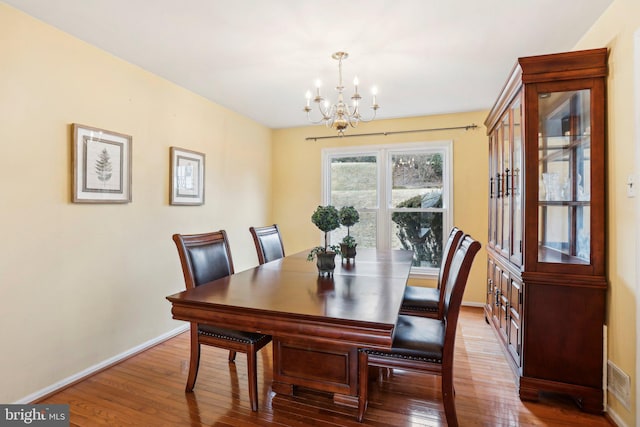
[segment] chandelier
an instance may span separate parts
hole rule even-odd
[[[376,101],[376,96],[377,92],[375,88],[372,91],[372,103],[370,108],[374,111],[371,118],[365,120],[360,113],[360,102],[362,98],[358,91],[358,86],[359,82],[357,77],[354,78],[355,91],[351,98],[353,104],[347,105],[344,101],[344,89],[342,77],[342,61],[349,56],[347,52],[337,52],[332,54],[332,58],[338,61],[338,84],[335,88],[338,94],[336,103],[332,104],[320,94],[320,81],[316,81],[316,94],[313,98],[311,91],[307,91],[306,96],[306,105],[304,109],[310,122],[314,124],[325,123],[327,127],[335,128],[340,136],[344,136],[344,131],[348,126],[355,127],[361,122],[368,122],[374,120],[378,109],[380,108]],[[314,120],[311,116],[312,109],[310,105],[312,100],[317,104],[317,108],[320,114],[320,119]]]

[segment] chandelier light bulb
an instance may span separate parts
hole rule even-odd
[[[312,95],[311,91],[309,90],[307,90],[305,95],[306,101],[306,106],[307,108],[310,107],[310,102]]]

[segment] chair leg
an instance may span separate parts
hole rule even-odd
[[[359,350],[358,355],[358,385],[359,389],[358,398],[358,406],[357,421],[362,422],[368,403],[368,383],[369,379],[368,374],[368,353]]]
[[[442,393],[446,419],[448,427],[458,427],[458,423],[457,418],[455,404],[455,392],[453,382],[453,374],[450,370],[446,370],[442,372]]]
[[[195,385],[199,367],[200,351],[200,346],[198,334],[198,327],[196,323],[191,323],[190,338],[190,358],[189,369],[185,391],[188,392],[192,392]]]
[[[258,402],[257,379],[257,358],[256,349],[254,345],[252,345],[247,352],[248,381],[249,383],[249,395],[252,411],[258,411]]]
[[[230,350],[229,353],[228,361],[230,362],[234,362],[235,360],[236,355],[236,351],[232,350]]]

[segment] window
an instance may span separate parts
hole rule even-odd
[[[442,258],[442,250],[452,224],[452,208],[451,181],[452,167],[451,140],[413,144],[323,149],[323,202],[338,207],[352,205],[360,212],[360,221],[349,231],[357,240],[359,247],[376,247],[384,249],[409,249],[414,251],[413,273],[424,274],[437,274]],[[338,244],[347,232],[342,228],[331,233],[331,244]]]

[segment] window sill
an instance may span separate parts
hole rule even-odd
[[[416,271],[416,269],[412,269],[409,276],[410,280],[411,279],[434,280],[438,278],[439,274],[439,271],[434,269],[435,270],[420,270]]]
[[[409,276],[408,284],[414,286],[435,287],[437,284],[438,276],[437,272],[411,272]]]

